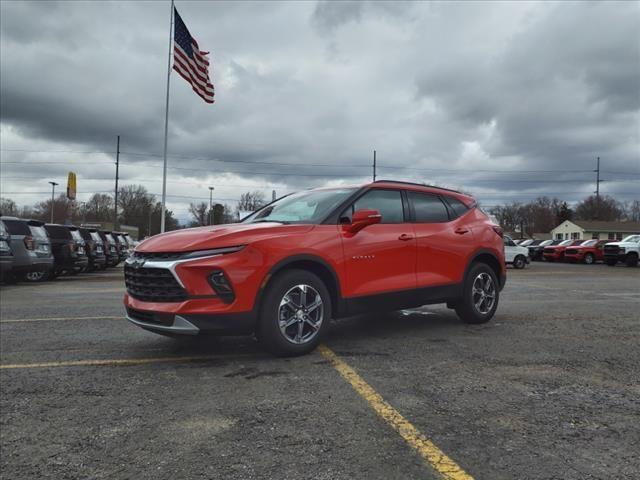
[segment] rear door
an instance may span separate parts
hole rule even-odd
[[[415,267],[416,263],[415,237],[412,224],[408,220],[408,214],[401,190],[385,189],[372,189],[359,198],[340,216],[344,219],[350,219],[354,211],[362,209],[376,209],[382,214],[381,223],[368,226],[354,235],[349,235],[341,232],[345,262],[346,280],[342,291],[346,297],[363,296],[415,289],[416,285]]]
[[[416,271],[418,287],[428,287],[461,283],[467,259],[474,248],[473,233],[471,227],[465,223],[466,211],[461,211],[462,216],[455,218],[458,214],[451,209],[451,213],[439,195],[409,191],[408,198],[413,211],[415,232],[417,245],[417,264]]]

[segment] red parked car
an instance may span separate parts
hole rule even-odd
[[[580,245],[585,240],[566,240],[554,246],[548,246],[544,248],[543,253],[544,261],[555,262],[563,261],[566,248],[572,246]]]
[[[140,243],[125,264],[126,293],[124,300],[129,321],[145,329],[167,335],[210,333],[255,333],[268,350],[278,355],[296,355],[309,352],[319,343],[331,319],[366,312],[402,309],[437,303],[446,303],[467,323],[484,323],[492,318],[498,306],[499,294],[506,280],[502,233],[477,206],[474,198],[455,191],[400,182],[380,181],[361,186],[315,189],[292,194],[267,205],[237,224],[210,226],[175,231],[152,237]]]
[[[585,241],[579,245],[566,248],[564,255],[565,261],[579,263],[592,264],[598,261],[604,261],[603,248],[605,244],[610,242],[610,240],[601,240],[594,239]]]

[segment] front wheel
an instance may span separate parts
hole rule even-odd
[[[524,269],[526,265],[526,259],[523,255],[518,255],[514,260],[513,264],[514,268],[519,269]]]
[[[275,277],[268,285],[258,320],[257,335],[260,342],[265,348],[275,355],[280,356],[294,356],[301,355],[311,352],[320,342],[327,329],[331,315],[331,297],[324,283],[313,273],[302,270],[289,270]]]
[[[594,263],[595,262],[595,258],[593,254],[589,253],[587,253],[584,258],[584,263],[590,265]]]
[[[49,276],[48,272],[44,271],[32,271],[34,272],[29,272],[24,275],[24,279],[27,281],[32,282],[39,282],[46,281],[49,277]]]
[[[472,267],[465,279],[463,291],[463,297],[460,302],[456,305],[455,310],[460,319],[467,323],[478,324],[488,322],[494,315],[498,305],[499,299],[499,290],[498,281],[494,271],[487,265],[483,263],[478,263]]]

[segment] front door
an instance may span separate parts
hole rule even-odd
[[[342,216],[350,219],[353,212],[362,209],[376,209],[382,214],[381,222],[367,227],[353,235],[341,232],[344,252],[346,280],[343,289],[344,297],[360,297],[416,289],[416,249],[415,236],[412,224],[406,220],[401,191],[375,189],[367,192],[345,211]]]

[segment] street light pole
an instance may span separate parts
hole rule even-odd
[[[51,181],[47,182],[50,183],[52,186],[51,208],[51,223],[54,223],[54,202],[55,190],[55,186],[59,185],[58,183]]]
[[[212,223],[211,215],[212,207],[212,193],[215,187],[209,186],[210,194],[209,211],[208,220],[208,224],[211,225]]]

